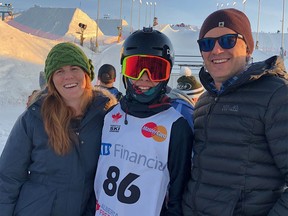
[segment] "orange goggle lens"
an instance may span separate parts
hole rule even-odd
[[[156,56],[142,55],[132,55],[134,56],[129,56],[125,58],[124,58],[122,66],[122,74],[125,76],[134,80],[138,80],[142,76],[144,72],[148,72],[147,73],[151,81],[159,82],[164,81],[169,79],[171,68],[170,62],[165,59]]]

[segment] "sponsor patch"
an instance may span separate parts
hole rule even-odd
[[[110,149],[112,145],[113,144],[107,143],[101,143],[101,150],[100,154],[103,155],[110,155]]]
[[[110,125],[110,129],[109,132],[119,132],[120,130],[120,125]]]
[[[164,126],[160,126],[152,122],[148,122],[150,123],[147,123],[143,126],[141,131],[142,131],[143,136],[147,137],[148,138],[152,138],[156,141],[159,142],[163,142],[167,137],[167,131],[165,127]]]

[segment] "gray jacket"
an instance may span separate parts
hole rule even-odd
[[[185,193],[183,205],[184,215],[235,216],[262,216],[266,215],[273,216],[288,216],[288,192],[285,188],[288,184],[288,86],[287,75],[282,60],[275,56],[265,61],[256,63],[250,66],[239,78],[235,83],[228,87],[219,95],[215,94],[210,85],[211,79],[210,75],[202,69],[200,73],[201,81],[207,91],[201,96],[196,105],[194,113],[195,132],[194,153],[192,175]]]
[[[99,91],[94,91],[95,95],[93,102],[90,106],[82,120],[73,122],[71,126],[78,137],[69,153],[63,156],[58,155],[48,146],[48,138],[44,128],[43,121],[41,115],[41,108],[42,100],[40,99],[33,103],[17,120],[11,132],[1,156],[0,161],[0,216],[10,216],[14,215],[21,216],[87,216],[94,215],[96,202],[93,187],[95,174],[100,147],[101,134],[104,116],[107,108],[113,99],[110,100]]]

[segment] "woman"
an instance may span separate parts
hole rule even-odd
[[[100,90],[93,90],[91,81],[94,75],[93,66],[82,50],[72,43],[61,43],[52,48],[48,55],[45,64],[45,74],[48,86],[17,120],[10,134],[0,159],[0,203],[1,215],[10,216],[14,215],[21,216],[66,216],[95,215],[95,202],[93,190],[93,183],[100,147],[101,132],[104,115],[109,107],[117,101],[107,96]]]

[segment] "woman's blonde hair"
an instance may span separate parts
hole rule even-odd
[[[70,122],[74,118],[76,118],[75,110],[71,107],[67,106],[62,97],[57,91],[52,79],[52,75],[47,82],[48,93],[43,102],[41,110],[43,118],[45,130],[48,135],[49,144],[52,148],[57,154],[62,155],[68,153],[71,148],[73,141],[76,137],[72,130]],[[88,105],[91,103],[93,94],[92,88],[93,88],[90,77],[85,73],[86,84],[81,103],[81,111],[83,115]]]

